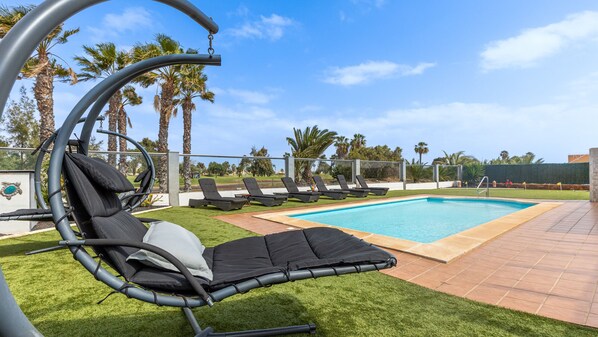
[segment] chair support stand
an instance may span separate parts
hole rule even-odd
[[[185,306],[182,310],[187,319],[194,331],[195,337],[261,337],[303,333],[308,334],[316,334],[316,325],[311,323],[310,324],[273,328],[253,330],[239,331],[235,332],[215,333],[211,327],[207,327],[206,329],[202,330],[191,309]]]

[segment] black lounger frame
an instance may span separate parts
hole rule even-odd
[[[363,176],[359,175],[356,175],[356,179],[359,184],[361,188],[369,189],[371,193],[375,195],[382,196],[386,195],[388,193],[389,189],[388,187],[369,187]]]
[[[321,193],[317,192],[309,191],[300,191],[295,183],[292,178],[288,177],[280,178],[288,192],[289,193],[276,193],[280,195],[285,195],[289,198],[297,199],[304,203],[315,202],[319,200]]]
[[[247,202],[247,198],[222,197],[218,191],[214,180],[210,178],[202,178],[198,181],[204,195],[204,199],[189,199],[189,206],[194,208],[201,206],[206,207],[210,205],[214,206],[221,210],[226,211],[241,209]]]
[[[341,188],[341,190],[346,191],[351,195],[356,196],[354,197],[362,198],[367,197],[370,191],[369,189],[353,188],[349,187],[345,178],[343,175],[339,174],[338,176],[337,174],[337,180]]]
[[[320,193],[324,196],[328,197],[335,200],[341,200],[346,199],[349,194],[349,192],[344,190],[336,189],[328,189],[323,180],[321,177],[316,175],[317,176],[313,176],[314,183],[316,184],[316,187]]]
[[[243,178],[243,182],[247,190],[249,195],[247,200],[259,202],[264,205],[269,207],[282,205],[286,200],[287,202],[287,197],[283,195],[265,194],[261,191],[256,179],[251,177]]]

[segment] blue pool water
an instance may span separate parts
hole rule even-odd
[[[409,240],[424,243],[432,242],[534,205],[533,203],[527,203],[497,200],[488,200],[444,198],[423,198],[409,200],[345,208],[335,210],[307,213],[294,215],[290,217],[309,221]]]

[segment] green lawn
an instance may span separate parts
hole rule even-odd
[[[227,299],[211,308],[198,308],[195,312],[199,320],[214,327],[219,331],[259,328],[313,322],[318,325],[318,336],[577,336],[598,336],[598,330],[583,327],[479,303],[433,291],[377,272],[294,282],[256,290]],[[59,238],[56,231],[7,240],[0,240],[0,263],[11,288],[22,308],[40,331],[47,336],[191,336],[192,332],[180,311],[174,308],[160,307],[115,295],[100,305],[95,304],[112,290],[96,280],[64,251],[28,256],[23,255],[27,251],[54,245]],[[149,216],[178,223],[194,232],[209,246],[254,234],[212,218],[224,212],[214,210],[179,207],[147,214]],[[565,197],[576,198],[578,192],[493,190],[492,195],[558,199]],[[473,195],[476,191],[450,189],[439,191],[394,191],[389,196],[409,195],[416,193],[441,193],[455,195]],[[259,206],[251,206],[237,212],[264,210]],[[283,207],[305,207],[303,203],[289,202]]]

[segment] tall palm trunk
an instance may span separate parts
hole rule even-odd
[[[183,139],[183,154],[191,154],[191,137],[192,117],[193,103],[190,98],[186,98],[182,105],[183,115],[184,130]],[[183,160],[184,191],[191,191],[191,162],[190,157],[185,156]]]
[[[174,83],[167,81],[161,85],[160,106],[159,132],[158,135],[158,151],[166,154],[161,157],[158,167],[158,175],[160,192],[166,192],[168,188],[167,180],[168,176],[168,132],[171,115],[173,111]]]
[[[122,153],[127,151],[127,140],[123,138],[119,138],[119,151],[121,152],[119,159],[119,170],[123,175],[127,175],[128,166],[127,163],[127,155]],[[127,135],[127,115],[125,109],[121,106],[119,110],[118,117],[118,132],[123,135]]]
[[[37,105],[38,110],[40,114],[40,144],[46,139],[51,136],[55,129],[55,124],[53,108],[54,104],[53,97],[53,87],[54,70],[49,61],[47,53],[39,53],[39,64],[42,65],[42,69],[37,75],[33,90]]]
[[[122,104],[122,94],[120,90],[119,90],[110,98],[109,103],[108,118],[109,130],[115,132],[117,131],[118,112]],[[116,136],[109,135],[108,140],[108,151],[117,151],[117,145]],[[116,167],[116,154],[108,154],[108,162],[111,166]]]

